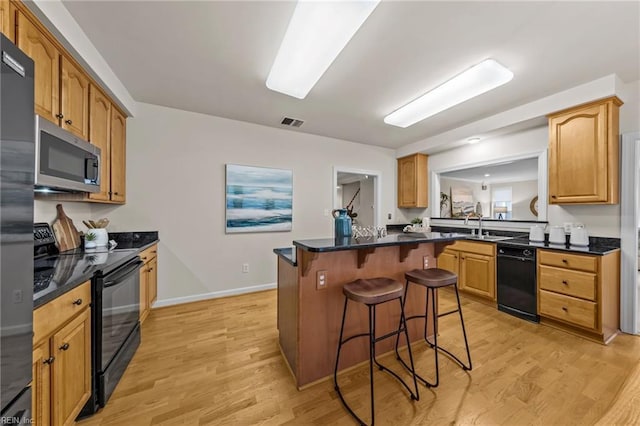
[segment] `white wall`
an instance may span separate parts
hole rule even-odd
[[[117,207],[64,202],[65,209],[76,224],[87,218],[107,217],[111,220],[110,231],[159,230],[161,240],[159,251],[159,301],[228,291],[276,283],[276,258],[272,248],[290,246],[294,239],[331,237],[333,232],[333,220],[329,213],[332,208],[333,180],[333,166],[380,171],[381,199],[381,224],[386,224],[388,211],[396,217],[396,158],[392,150],[241,122],[146,104],[137,104],[137,117],[127,121],[127,205]],[[225,167],[226,163],[293,169],[293,228],[292,232],[239,234],[225,235]],[[37,201],[36,218],[50,222],[55,216],[55,203]],[[241,273],[242,263],[249,263],[249,273]]]
[[[512,217],[518,220],[530,220],[534,221],[539,219],[530,211],[530,203],[533,198],[538,195],[538,180],[530,180],[529,181],[511,182],[505,185],[512,186]]]
[[[360,206],[358,219],[360,224],[363,226],[374,226],[375,223],[374,218],[375,188],[374,182],[377,177],[370,177],[367,179],[360,180],[360,188],[361,190],[359,195],[360,201]]]

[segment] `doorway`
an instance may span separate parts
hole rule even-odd
[[[347,209],[352,219],[354,225],[365,227],[378,226],[379,222],[379,211],[378,204],[381,197],[379,193],[380,183],[380,173],[376,171],[371,171],[338,167],[334,167],[334,175],[333,208],[336,209],[340,208]]]

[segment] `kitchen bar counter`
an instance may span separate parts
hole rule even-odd
[[[333,373],[344,300],[342,289],[344,284],[359,278],[388,277],[404,283],[404,273],[410,270],[436,266],[436,257],[449,244],[467,237],[460,234],[436,233],[391,235],[381,238],[318,239],[293,241],[294,248],[275,249],[278,259],[278,318],[279,340],[282,352],[295,378],[297,387],[302,388]],[[377,307],[377,335],[383,335],[398,328],[400,314],[398,302],[388,302]],[[345,346],[340,359],[340,371],[368,359],[368,342],[364,339],[357,339]],[[364,332],[368,326],[366,305],[350,303],[344,333],[351,334]],[[425,289],[420,286],[412,286],[409,291],[405,308],[407,316],[425,313]],[[415,320],[408,323],[411,341],[421,340],[424,333],[424,320]],[[376,345],[377,353],[381,355],[393,349],[394,339],[388,339]],[[319,280],[323,274],[327,279]]]

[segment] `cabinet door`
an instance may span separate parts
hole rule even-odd
[[[126,152],[126,119],[117,109],[112,107],[111,114],[111,200],[124,203],[126,199],[125,188],[126,190],[126,164],[125,160]]]
[[[86,75],[67,58],[62,55],[61,62],[62,88],[61,95],[61,109],[62,115],[61,122],[61,126],[86,141],[89,137],[89,81]]]
[[[428,207],[427,196],[427,156],[423,154],[415,154],[410,156],[398,159],[398,207],[405,207],[424,208]]]
[[[153,304],[157,299],[157,258],[153,258],[149,263],[148,274],[148,302],[149,308],[151,308]]]
[[[148,288],[149,274],[148,269],[149,263],[145,263],[140,270],[140,320],[141,322],[145,320],[149,312],[149,293]]]
[[[603,202],[607,201],[607,105],[596,105],[550,118],[549,185],[550,203]]]
[[[18,47],[34,60],[35,66],[35,112],[54,123],[59,124],[59,114],[60,110],[59,99],[59,80],[60,54],[53,42],[42,33],[22,12],[17,11],[17,33],[16,37]]]
[[[438,268],[447,270],[456,274],[457,275],[459,274],[459,270],[458,266],[459,262],[459,255],[457,251],[445,249],[437,258],[437,266]],[[461,284],[459,281],[459,286]]]
[[[465,252],[460,252],[460,273],[459,275],[460,287],[469,292],[495,300],[495,257],[473,254]]]
[[[32,417],[34,425],[43,426],[48,426],[50,423],[50,392],[51,380],[50,376],[51,368],[50,366],[54,359],[50,357],[49,339],[34,347],[32,359]]]
[[[111,165],[111,147],[110,138],[111,102],[96,86],[90,85],[90,106],[89,129],[89,142],[99,147],[101,151],[100,193],[90,193],[89,198],[95,200],[110,201],[111,183],[110,177]]]
[[[56,358],[52,366],[53,414],[53,425],[74,425],[75,419],[91,394],[91,332],[90,309],[86,309],[72,320],[52,337],[52,353]]]
[[[9,0],[0,0],[0,31],[11,40],[14,41],[14,31],[12,31],[10,13],[10,4]]]

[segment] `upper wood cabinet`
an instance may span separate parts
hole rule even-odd
[[[108,98],[96,86],[90,85],[90,107],[89,130],[89,141],[100,148],[101,156],[100,192],[89,194],[89,198],[93,200],[104,201],[111,201],[111,143],[110,139],[111,135],[111,115],[112,105]]]
[[[616,97],[613,97],[549,115],[549,204],[617,204],[619,200],[619,108],[623,103]]]
[[[86,75],[67,58],[63,55],[61,58],[61,93],[60,97],[61,103],[60,126],[73,133],[85,140],[89,139],[89,81]]]
[[[12,41],[14,41],[15,29],[12,25],[12,20],[10,12],[11,8],[9,0],[0,0],[0,31],[8,38]]]
[[[35,75],[35,112],[52,122],[59,124],[60,112],[59,94],[60,90],[60,52],[52,40],[39,29],[37,25],[26,16],[22,11],[18,10],[16,14],[17,23],[16,34],[17,46],[29,56],[34,61]]]
[[[122,203],[126,202],[126,117],[119,112],[116,108],[112,108],[111,113],[111,195],[111,200]]]
[[[398,159],[398,208],[424,208],[428,207],[428,194],[427,155],[421,154],[415,154]]]

